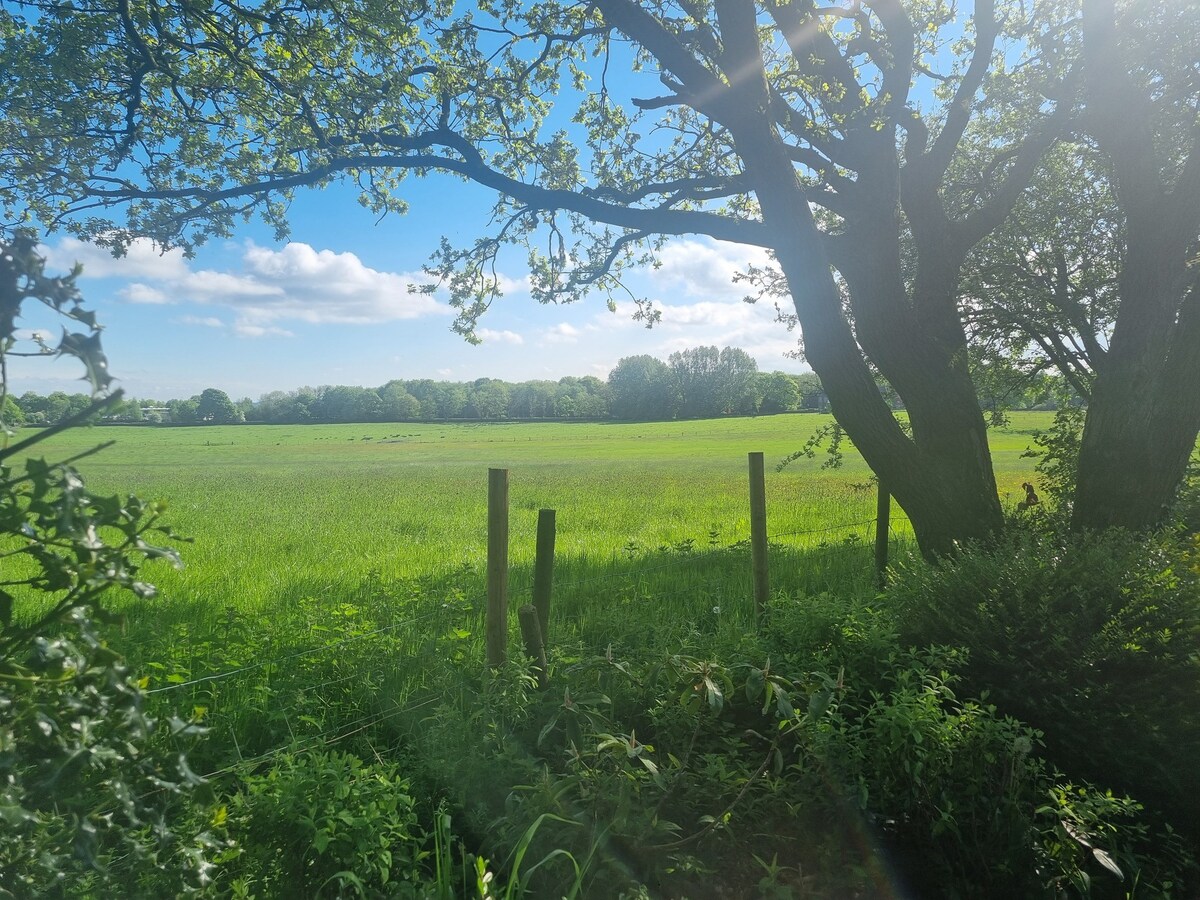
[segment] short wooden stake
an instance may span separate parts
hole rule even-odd
[[[508,469],[489,469],[488,490],[487,606],[485,631],[487,664],[496,667],[503,665],[507,658],[508,607],[507,589],[508,575],[509,513],[508,506]]]
[[[527,656],[535,661],[535,668],[538,678],[539,687],[544,688],[548,687],[548,668],[544,644],[540,631],[538,610],[531,604],[525,604],[519,608],[518,613],[522,635]]]
[[[764,456],[762,452],[750,452],[749,458],[750,510],[752,565],[754,591],[755,621],[759,622],[770,595],[769,581],[766,499],[765,488]]]
[[[540,509],[538,518],[534,577],[533,586],[533,603],[538,615],[538,622],[543,645],[548,644],[551,599],[554,569],[554,557],[556,530],[556,512],[552,509]]]
[[[874,549],[877,584],[880,590],[886,588],[890,529],[890,513],[891,497],[884,480],[880,477],[878,485],[875,541]]]

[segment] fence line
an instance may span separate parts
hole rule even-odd
[[[258,670],[309,655],[324,653],[346,645],[436,617],[444,610],[440,607],[429,612],[386,625],[360,634],[227,670],[146,690],[147,695],[169,692],[206,683],[224,680],[235,675]],[[566,582],[556,582],[554,586],[556,592],[606,581],[628,580],[663,571],[691,565],[709,565],[720,555],[745,549],[748,545],[748,538],[723,546],[680,553],[677,559],[651,566],[632,566],[624,571]],[[873,518],[815,528],[769,533],[768,540],[828,533],[873,524]],[[514,595],[532,590],[532,581],[515,588]],[[484,603],[486,594],[466,600],[473,606]],[[314,690],[345,679],[336,679],[317,686]],[[672,592],[660,596],[677,596],[679,592]],[[892,528],[893,537],[899,537]]]
[[[155,694],[179,689],[202,683],[221,680],[243,672],[251,671],[304,656],[320,653],[383,633],[397,628],[434,617],[439,613],[441,609],[436,609],[431,612],[385,626],[323,645],[298,651],[219,673],[215,673],[198,678],[145,691],[146,694]]]
[[[721,562],[732,551],[746,552],[750,547],[749,537],[729,544],[695,548],[691,540],[677,546],[677,558],[640,566],[632,555],[627,560],[614,553],[610,565],[621,565],[622,570],[553,584],[557,595],[600,583],[618,581],[627,585],[624,599],[642,603],[652,595],[642,581],[655,573],[691,568],[694,574],[683,576],[691,582],[669,590],[653,589],[652,599],[669,599],[682,596],[704,597],[706,603],[715,600],[713,615],[738,621],[754,619],[748,604],[754,578],[747,558],[743,579],[705,577],[701,569]],[[305,701],[271,710],[271,728],[280,729],[280,715],[289,737],[287,742],[251,757],[243,757],[235,727],[237,715],[225,719],[239,759],[204,776],[212,778],[254,765],[285,752],[301,753],[342,741],[392,719],[438,701],[436,696],[385,711],[376,710],[338,723],[315,734],[304,735],[304,728],[294,729],[292,719],[306,708]],[[462,611],[443,601],[430,611],[331,642],[149,690],[146,694],[159,694],[227,679],[243,673],[266,670],[262,684],[269,686],[274,666],[308,656],[331,653],[350,644],[432,620],[440,616],[455,617],[464,613],[473,621],[484,620],[483,632],[488,631],[484,611],[489,595],[456,596],[468,606]],[[827,535],[867,526],[866,541],[860,544],[857,532],[843,540],[814,546],[803,543],[777,545],[784,556],[777,563],[801,565],[799,554],[819,550],[826,563],[808,570],[819,578],[831,578],[847,551],[867,551],[875,517],[835,524],[766,533],[766,541]],[[583,630],[610,612],[611,607],[603,603],[589,606],[575,605],[570,614],[557,610],[553,618]],[[300,715],[300,723],[314,730],[338,715],[338,700],[325,703],[319,697],[313,710],[317,717]],[[308,696],[317,696],[323,689],[361,677],[356,672],[304,687]],[[256,736],[245,730],[242,739],[252,742],[273,736],[270,729]],[[887,531],[893,539],[901,539],[897,529],[906,520],[897,517]],[[515,593],[527,593],[534,587],[532,581],[510,589]],[[421,636],[411,631],[412,648],[420,653]],[[509,615],[501,624],[505,640],[512,627]],[[410,690],[420,690],[419,679],[409,679]],[[800,570],[793,567],[790,582]],[[489,583],[494,576],[489,562]],[[629,635],[613,635],[618,641]],[[668,546],[658,552],[672,552]]]

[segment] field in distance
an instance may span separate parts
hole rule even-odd
[[[822,469],[823,452],[776,472],[775,465],[831,419],[819,414],[795,414],[767,417],[659,423],[384,424],[162,428],[97,428],[60,435],[44,445],[48,459],[70,456],[102,441],[115,440],[115,445],[78,464],[93,491],[135,494],[168,502],[167,521],[195,543],[181,547],[187,567],[179,573],[157,564],[145,573],[163,592],[157,602],[210,603],[247,612],[304,596],[334,594],[372,574],[386,580],[436,577],[449,571],[482,568],[486,550],[487,467],[510,470],[511,550],[514,578],[531,566],[538,508],[557,509],[559,565],[588,564],[663,547],[724,547],[748,537],[747,452],[765,452],[770,534],[816,533],[820,540],[841,541],[874,515],[874,491],[861,458],[850,447],[840,470]],[[1020,456],[1032,443],[1032,431],[1049,425],[1050,413],[1017,413],[1007,428],[992,430],[992,447],[1002,497],[1015,504],[1022,481],[1032,477],[1033,460]],[[907,525],[897,510],[892,528],[902,537]]]

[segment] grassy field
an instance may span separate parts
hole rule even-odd
[[[799,446],[828,417],[805,414],[735,420],[632,424],[412,424],[179,428],[99,428],[62,435],[46,446],[49,457],[73,455],[104,439],[116,445],[79,464],[91,488],[168,501],[170,524],[195,541],[183,550],[188,567],[178,574],[162,567],[153,574],[166,602],[200,602],[247,611],[275,606],[326,586],[356,584],[370,573],[385,580],[427,578],[483,563],[485,549],[487,467],[509,468],[514,578],[531,565],[537,509],[556,508],[560,564],[584,560],[591,564],[640,550],[693,542],[695,547],[727,546],[747,537],[746,454],[759,449],[766,454],[770,534],[807,531],[870,519],[874,501],[866,467],[852,450],[840,470],[821,470],[820,460],[801,460],[776,473],[773,465]],[[1010,428],[993,432],[993,451],[1002,495],[1016,498],[1033,465],[1019,454],[1031,444],[1030,430],[1048,423],[1045,414],[1016,415]]]
[[[114,445],[77,463],[93,492],[129,492],[168,503],[165,520],[194,542],[180,546],[184,569],[152,563],[142,574],[160,587],[159,597],[125,605],[126,622],[105,632],[143,686],[148,710],[158,722],[199,722],[202,738],[161,727],[154,747],[208,778],[214,805],[191,810],[203,824],[225,822],[250,859],[282,860],[277,879],[306,872],[311,838],[289,804],[284,821],[244,804],[274,778],[298,778],[287,803],[328,803],[342,818],[371,812],[346,806],[343,795],[393,767],[407,777],[425,830],[444,821],[444,845],[483,855],[509,882],[504,897],[520,897],[528,877],[546,879],[531,895],[571,874],[605,897],[618,876],[635,882],[669,874],[688,896],[752,896],[751,887],[791,876],[766,860],[798,852],[828,882],[824,897],[851,896],[881,862],[859,837],[823,833],[832,770],[846,764],[845,784],[897,803],[925,803],[925,780],[894,782],[897,755],[970,762],[970,752],[1027,754],[1033,738],[1012,735],[998,713],[939,694],[961,661],[954,649],[916,650],[901,644],[890,593],[878,594],[872,552],[875,491],[862,460],[850,448],[841,469],[822,469],[823,455],[774,469],[829,418],[800,414],[753,419],[643,424],[504,424],[99,428],[57,436],[39,449],[51,460],[73,457],[106,440]],[[510,612],[530,598],[537,510],[555,508],[558,531],[547,690],[539,690],[521,651],[515,613],[510,617],[509,666],[483,665],[488,467],[510,472]],[[746,453],[766,454],[772,600],[757,623],[752,603]],[[1023,497],[1019,484],[1034,479],[1033,432],[1050,425],[1050,414],[1023,414],[990,434],[998,484],[1006,507]],[[913,577],[911,532],[898,509],[892,517],[896,586]],[[978,764],[953,802],[982,798],[990,816],[996,791],[984,784],[994,766]],[[238,872],[260,879],[261,896],[299,896],[231,856],[221,896]],[[367,763],[360,774],[304,781],[344,751]],[[463,889],[480,870],[462,856]],[[920,867],[920,848],[896,856]],[[861,847],[862,859],[847,868],[849,846]],[[787,763],[778,747],[796,735]]]
[[[487,468],[510,469],[511,607],[529,599],[538,508],[558,510],[553,642],[563,652],[589,653],[610,646],[674,646],[704,635],[734,643],[753,617],[748,549],[747,451],[766,453],[772,588],[796,597],[871,588],[874,494],[864,462],[851,450],[840,470],[821,469],[822,456],[774,469],[829,417],[801,414],[751,419],[639,424],[412,424],[174,428],[99,428],[62,434],[43,446],[47,459],[67,458],[109,439],[115,445],[77,464],[93,491],[127,493],[168,502],[167,522],[194,542],[182,546],[183,570],[153,563],[144,573],[161,590],[158,598],[128,607],[128,626],[117,642],[148,686],[174,709],[202,708],[216,735],[201,763],[217,767],[309,735],[325,735],[356,719],[366,697],[388,696],[388,705],[371,710],[377,717],[421,694],[422,671],[451,659],[471,665],[482,658],[482,617],[485,593]],[[1001,493],[1015,503],[1033,462],[1020,456],[1049,415],[1025,414],[992,435]],[[910,538],[902,514],[893,512],[897,553]]]

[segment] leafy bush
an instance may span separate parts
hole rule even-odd
[[[63,625],[73,633],[33,639],[25,657],[6,657],[0,664],[0,814],[4,827],[0,842],[0,896],[39,896],[71,888],[73,894],[83,885],[106,895],[128,894],[138,883],[147,893],[175,893],[187,886],[202,887],[211,879],[210,857],[220,844],[202,828],[177,827],[182,815],[176,799],[201,784],[182,755],[155,752],[155,731],[169,730],[176,737],[194,729],[178,719],[158,728],[142,711],[142,694],[114,653],[106,648],[85,613],[78,611]]]
[[[0,554],[4,562],[4,580],[0,582],[0,822],[0,896],[35,896],[66,891],[107,895],[176,893],[208,883],[211,867],[207,857],[217,842],[201,829],[178,828],[179,797],[201,783],[178,750],[153,741],[157,726],[143,714],[141,689],[100,635],[99,627],[116,619],[105,606],[113,594],[125,592],[143,600],[154,595],[154,587],[141,580],[141,567],[147,559],[165,558],[177,563],[175,552],[150,542],[172,534],[158,522],[162,507],[132,497],[100,496],[89,492],[69,460],[55,464],[29,457],[21,469],[8,466],[7,459],[114,402],[115,393],[59,424],[9,446],[6,425],[0,467]],[[15,323],[24,300],[39,301],[89,333],[64,333],[56,354],[78,358],[97,393],[110,382],[94,316],[83,307],[72,276],[46,277],[33,235],[20,233],[10,240],[0,234],[0,363],[17,341]],[[164,729],[175,739],[195,728],[174,718]],[[7,385],[0,383],[0,415],[5,408]]]
[[[987,693],[1000,708],[1044,732],[1048,756],[1063,772],[1129,793],[1197,838],[1200,832],[1200,705],[1200,568],[1194,548],[1169,534],[1141,538],[1120,532],[1070,537],[1017,529],[995,548],[968,550],[936,567],[917,565],[902,571],[890,594],[901,614],[904,638],[913,643],[943,642],[968,649],[968,661],[962,672],[965,689],[974,694]]]
[[[241,791],[229,801],[226,827],[240,845],[240,854],[231,854],[221,873],[237,896],[288,897],[354,896],[399,898],[427,896],[423,866],[426,836],[420,827],[408,783],[391,764],[367,764],[354,755],[318,750],[303,754],[278,756],[266,773],[246,777]]]
[[[460,700],[421,722],[421,736],[437,750],[421,763],[425,777],[463,804],[508,883],[542,894],[582,890],[591,898],[644,889],[665,895],[839,897],[869,894],[890,871],[918,897],[1104,896],[1136,887],[1136,896],[1168,896],[1187,860],[1173,843],[1151,848],[1151,832],[1137,803],[1082,783],[1068,784],[1040,757],[1041,734],[984,702],[965,700],[960,677],[968,656],[955,648],[905,649],[892,612],[875,597],[823,596],[774,602],[762,635],[745,635],[737,646],[628,651],[578,657],[554,668],[554,690],[539,694],[514,669],[492,674],[488,692],[445,691]]]

